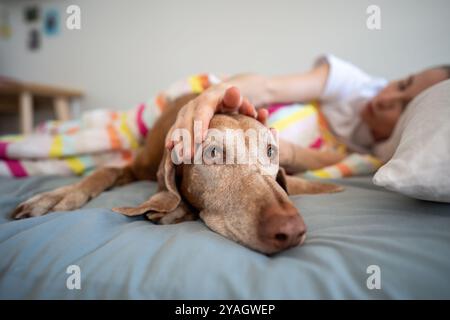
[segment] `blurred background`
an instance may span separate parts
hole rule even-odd
[[[225,1],[197,0],[184,1],[166,0],[100,0],[40,1],[0,0],[0,75],[4,81],[51,86],[32,90],[43,90],[50,99],[34,102],[33,125],[40,121],[55,117],[55,97],[68,95],[71,117],[85,110],[96,108],[126,109],[148,99],[173,82],[194,73],[207,72],[226,74],[249,72],[265,74],[276,74],[300,72],[307,70],[318,55],[329,52],[351,61],[372,74],[393,79],[432,65],[450,64],[450,0],[353,0],[337,1],[315,0],[229,0]],[[19,96],[5,100],[0,107],[0,133],[20,131],[17,117],[28,110],[13,106],[15,102],[30,103],[30,97]],[[70,30],[65,26],[69,15],[65,10],[73,3],[81,8],[81,30]],[[381,30],[369,30],[366,25],[368,6],[374,4],[381,8]],[[58,105],[65,105],[61,98]]]

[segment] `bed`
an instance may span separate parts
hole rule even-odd
[[[151,182],[138,182],[105,192],[81,209],[73,212],[56,212],[40,217],[13,222],[7,215],[19,202],[34,194],[76,181],[78,178],[47,176],[22,179],[0,178],[0,298],[7,299],[275,299],[450,299],[450,204],[417,201],[372,185],[371,177],[359,177],[331,180],[346,187],[345,191],[337,194],[296,196],[292,198],[302,214],[308,227],[308,236],[304,245],[269,257],[243,247],[211,231],[200,221],[164,226],[155,225],[140,217],[130,218],[113,212],[109,209],[118,205],[132,205],[140,203],[156,190],[156,184]],[[66,286],[69,265],[79,265],[81,272],[81,289],[69,290]],[[381,288],[370,290],[367,285],[368,266],[379,266]]]

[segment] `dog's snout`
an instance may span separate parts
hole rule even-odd
[[[278,251],[301,244],[304,241],[306,233],[306,225],[295,207],[289,203],[283,203],[269,206],[262,210],[260,224],[259,233],[261,241],[267,246],[269,251]]]

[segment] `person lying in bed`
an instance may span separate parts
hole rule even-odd
[[[183,107],[172,129],[183,128],[192,130],[193,120],[201,121],[203,130],[207,130],[210,119],[218,112],[238,112],[257,118],[263,122],[267,120],[268,112],[262,107],[276,103],[296,102],[303,103],[316,100],[320,101],[321,111],[326,118],[332,131],[353,152],[370,153],[374,146],[390,137],[402,113],[410,101],[424,90],[439,82],[450,78],[450,66],[442,66],[430,68],[391,82],[381,78],[371,76],[352,64],[332,55],[326,55],[318,59],[311,70],[305,73],[267,77],[253,74],[244,74],[235,76],[223,82],[211,87],[195,99]],[[302,171],[308,169],[316,169],[339,162],[344,157],[336,152],[324,152],[296,146],[291,148],[288,142],[280,140],[280,163],[289,168],[289,158],[303,159],[302,167],[290,168],[291,171]],[[236,97],[228,102],[222,99],[226,90],[231,87],[235,87]],[[173,149],[174,143],[168,134],[166,148]]]

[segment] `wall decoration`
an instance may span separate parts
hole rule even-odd
[[[32,23],[37,22],[40,18],[40,10],[38,6],[29,6],[24,8],[24,20],[28,23]]]
[[[60,28],[60,22],[59,11],[56,9],[49,9],[45,12],[44,17],[44,33],[48,36],[58,35]]]
[[[40,48],[41,44],[41,36],[40,32],[36,29],[31,29],[28,34],[28,49],[32,51],[34,51]]]
[[[9,13],[6,7],[4,7],[0,6],[0,39],[9,39],[11,36],[12,31],[9,17]]]

